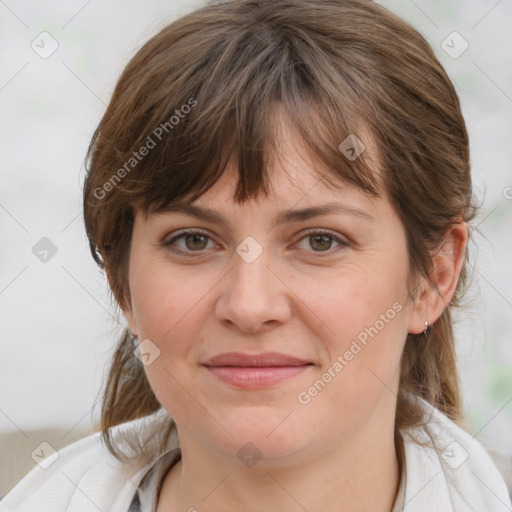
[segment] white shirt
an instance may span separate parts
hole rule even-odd
[[[121,463],[111,455],[101,441],[101,432],[91,435],[60,450],[57,457],[47,469],[37,466],[0,502],[0,512],[115,512],[134,512],[130,509],[136,495],[140,500],[142,512],[155,512],[159,488],[168,468],[181,457],[175,428],[162,454],[157,452],[163,447],[161,439],[153,437],[142,442],[143,447],[127,463]],[[512,504],[503,478],[482,445],[439,411],[421,400],[430,416],[427,426],[403,432],[405,456],[405,477],[401,477],[401,486],[392,512],[512,512]],[[136,434],[143,435],[153,423],[171,420],[165,410],[161,408],[152,415],[125,423],[111,430],[114,437],[126,434],[132,437]],[[423,447],[411,438],[412,434],[427,446]],[[148,462],[147,455],[158,453]]]

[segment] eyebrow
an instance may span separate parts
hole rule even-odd
[[[275,225],[279,226],[287,223],[304,221],[319,216],[329,214],[344,214],[359,217],[372,223],[376,220],[370,214],[358,208],[338,203],[329,203],[322,205],[314,206],[301,209],[287,209],[278,213],[275,219]],[[210,208],[189,203],[178,203],[180,204],[169,205],[158,213],[169,213],[173,212],[180,213],[224,226],[229,229],[230,225],[228,218],[222,214]]]

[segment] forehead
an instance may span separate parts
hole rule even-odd
[[[365,142],[365,159],[371,163],[371,173],[375,172],[376,181],[380,186],[377,194],[366,191],[361,187],[345,178],[343,174],[328,167],[326,163],[314,155],[292,125],[286,121],[273,130],[275,137],[272,143],[272,151],[268,151],[265,167],[265,174],[268,178],[266,185],[242,201],[236,199],[237,184],[245,178],[254,179],[254,175],[241,173],[237,163],[237,153],[234,152],[218,179],[202,194],[189,199],[181,198],[151,212],[146,212],[146,219],[150,218],[155,222],[167,215],[181,214],[221,225],[230,230],[235,224],[252,223],[257,219],[269,218],[274,225],[285,225],[289,223],[306,221],[323,215],[338,214],[356,221],[359,227],[370,226],[374,228],[393,220],[393,206],[386,191],[382,186],[382,177],[378,165],[377,152],[373,141],[366,130],[361,129],[358,133]]]
[[[288,210],[298,204],[297,208],[307,208],[347,198],[358,201],[362,207],[384,197],[389,200],[385,183],[386,174],[379,169],[378,149],[360,117],[351,124],[352,130],[343,129],[339,130],[320,119],[317,110],[310,108],[314,115],[307,127],[285,113],[282,105],[277,104],[264,125],[265,137],[249,137],[244,130],[232,132],[232,136],[211,142],[212,150],[206,148],[204,153],[190,160],[190,169],[183,166],[177,169],[171,169],[172,163],[159,165],[155,180],[150,173],[146,181],[148,185],[132,203],[135,210],[145,216],[179,210],[188,205],[201,204],[217,210],[225,209],[225,215],[234,215],[232,210],[240,207],[261,209]],[[364,142],[363,152],[354,159],[347,158],[338,139],[346,139],[348,133]],[[162,158],[172,158],[173,152],[169,155],[164,154]]]
[[[361,188],[345,179],[326,167],[324,163],[309,152],[295,129],[285,118],[276,116],[277,122],[273,144],[273,151],[269,152],[267,164],[267,170],[269,178],[269,195],[268,200],[279,203],[284,202],[288,203],[293,200],[305,203],[322,201],[326,202],[330,199],[349,197],[365,202],[375,200],[376,197],[366,192]],[[200,201],[207,203],[224,203],[232,201],[237,182],[240,174],[234,159],[232,159],[215,185],[202,195]],[[381,177],[378,166],[377,149],[367,130],[361,127],[357,134],[364,140],[365,148],[365,157],[374,162],[372,166],[377,176]],[[255,202],[261,200],[259,196],[254,198]]]

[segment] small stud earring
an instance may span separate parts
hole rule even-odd
[[[428,321],[425,321],[425,328],[423,333],[426,334],[426,333],[428,329]]]

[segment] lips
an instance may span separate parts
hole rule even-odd
[[[253,355],[233,352],[216,355],[202,364],[212,375],[222,382],[236,388],[253,389],[261,389],[270,387],[289,379],[304,372],[313,366],[312,362],[275,352],[269,352]]]
[[[291,356],[275,352],[269,352],[253,355],[234,352],[228,352],[213,357],[203,364],[210,367],[228,366],[235,367],[294,367],[312,364],[308,361],[299,359]]]

